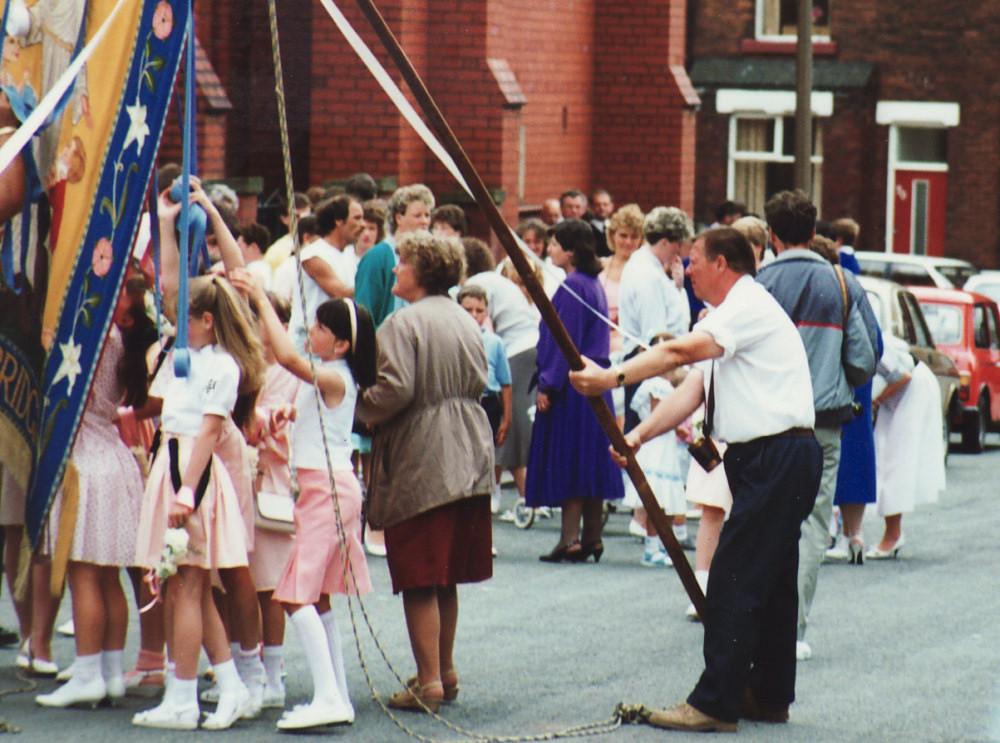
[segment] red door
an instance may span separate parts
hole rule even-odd
[[[947,172],[935,171],[897,170],[895,176],[893,252],[910,254],[944,256],[947,185]]]

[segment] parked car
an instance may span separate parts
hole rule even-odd
[[[988,271],[982,271],[972,276],[965,282],[963,289],[985,295],[1000,305],[1000,271],[990,270]]]
[[[947,354],[937,349],[919,304],[913,293],[894,282],[862,275],[859,280],[867,295],[883,332],[889,332],[907,342],[914,357],[930,368],[937,378],[941,392],[943,429],[946,457],[952,428],[961,425],[963,418],[962,408],[959,397],[960,377],[956,365]]]
[[[939,349],[948,354],[956,364],[960,375],[959,399],[962,410],[961,427],[963,444],[969,451],[978,452],[984,450],[986,433],[1000,421],[1000,318],[996,302],[984,295],[962,290],[950,290],[915,286],[912,291],[921,306],[925,318]]]
[[[904,286],[936,286],[944,288],[961,288],[969,278],[978,272],[975,266],[967,261],[949,258],[892,253],[858,251],[855,255],[861,267],[861,274],[894,281]]]

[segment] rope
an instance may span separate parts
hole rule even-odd
[[[298,219],[294,204],[294,191],[277,18],[276,0],[267,0],[277,102],[286,196],[289,207],[289,229],[292,237],[300,299],[304,317],[306,312],[303,272],[297,230]],[[360,596],[348,593],[347,597],[352,629],[360,664],[373,699],[387,717],[405,734],[424,743],[436,743],[436,739],[425,736],[410,727],[397,716],[379,696],[361,641],[357,612],[359,613],[381,657],[400,686],[406,687],[405,680],[392,663],[372,624],[365,604]],[[610,718],[583,724],[552,732],[525,736],[501,736],[475,732],[459,726],[427,708],[418,698],[421,707],[436,721],[453,732],[466,737],[470,741],[491,741],[497,743],[522,743],[599,735],[617,730],[623,722],[620,704]],[[349,584],[358,587],[349,553],[344,547],[347,541],[325,429],[320,427],[326,464],[335,510],[337,534],[341,545],[342,576],[351,578]],[[316,376],[315,360],[307,337],[306,349],[319,417],[322,419],[321,397]]]

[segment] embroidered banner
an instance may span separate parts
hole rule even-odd
[[[51,207],[49,245],[50,263],[42,329],[49,351],[41,378],[41,410],[37,425],[36,456],[28,493],[27,526],[33,545],[38,542],[54,494],[58,491],[120,291],[181,57],[190,0],[123,0],[73,0],[41,0],[32,7],[49,6],[43,45],[50,36],[62,37],[55,52],[66,52],[65,38],[77,38],[69,7],[90,8],[86,17],[76,21],[87,23],[88,33],[94,33],[113,12],[117,14],[99,53],[90,59],[81,74],[56,133],[42,133],[42,144],[49,135],[48,163],[43,146],[39,164]]]

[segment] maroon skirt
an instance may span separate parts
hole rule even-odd
[[[492,529],[489,494],[462,499],[428,511],[385,529],[387,560],[394,594],[406,590],[479,582],[492,577]]]

